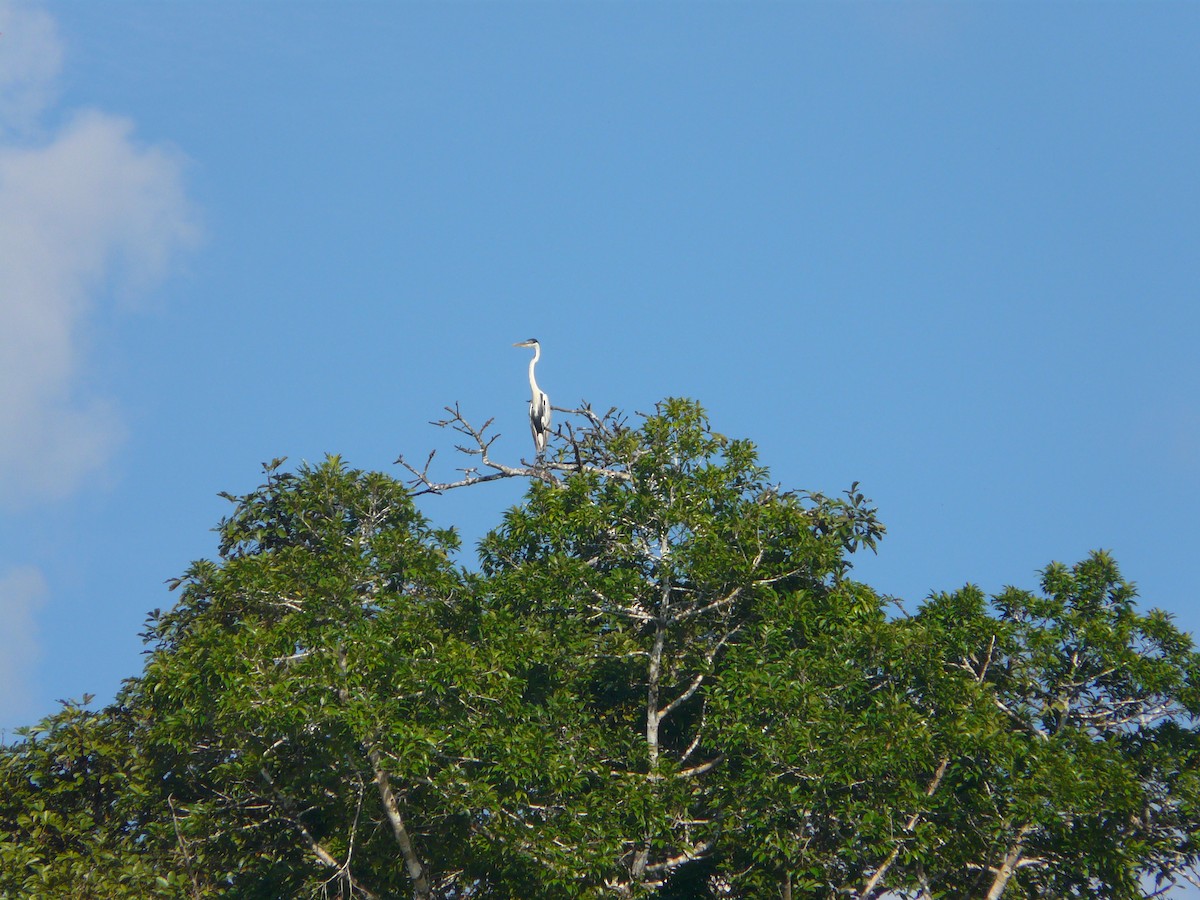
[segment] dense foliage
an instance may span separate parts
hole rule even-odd
[[[972,586],[928,597],[913,615],[890,614],[883,598],[849,576],[852,553],[874,547],[884,530],[856,485],[840,499],[773,486],[751,443],[717,435],[697,405],[672,399],[633,429],[593,415],[559,434],[548,462],[503,473],[530,475],[528,494],[480,544],[477,567],[455,563],[456,534],[433,529],[416,509],[410,488],[385,474],[352,470],[336,458],[287,473],[279,460],[219,525],[219,559],[196,561],[178,581],[179,603],[149,620],[147,666],[101,711],[70,704],[0,751],[0,897],[411,897],[417,900],[472,898],[1143,897],[1188,875],[1200,858],[1200,655],[1162,612],[1137,610],[1133,589],[1107,554],[1044,569],[1039,592],[1010,589],[991,599]]]

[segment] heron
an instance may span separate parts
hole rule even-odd
[[[516,348],[534,348],[534,355],[529,365],[529,380],[532,394],[532,398],[529,406],[530,426],[537,453],[540,458],[544,453],[548,438],[551,419],[551,407],[546,393],[539,388],[535,379],[535,366],[540,358],[540,344],[536,339],[532,338],[512,345]]]

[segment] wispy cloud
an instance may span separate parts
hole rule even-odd
[[[0,694],[0,724],[17,723],[28,724],[27,719],[34,711],[36,704],[33,697],[33,670],[39,654],[39,646],[34,612],[44,601],[48,589],[40,571],[36,567],[25,566],[9,570],[0,580]]]
[[[195,215],[184,189],[182,155],[168,147],[138,141],[132,121],[102,111],[57,109],[57,81],[64,55],[54,18],[34,3],[0,0],[0,509],[68,497],[108,463],[125,434],[117,401],[90,387],[95,364],[88,354],[99,316],[107,308],[144,293],[166,276],[180,252],[196,241]],[[35,612],[48,598],[48,582],[37,567],[17,566],[0,570],[0,724],[26,720],[37,704],[34,671],[40,651]]]
[[[179,251],[194,242],[197,232],[194,213],[184,190],[182,156],[168,148],[138,142],[131,121],[96,110],[77,112],[51,132],[41,127],[53,97],[62,51],[51,16],[27,4],[0,1],[0,223],[0,465],[0,505],[69,496],[86,477],[104,468],[124,434],[116,402],[89,389],[88,331],[98,307],[148,290],[166,274]]]
[[[56,80],[62,65],[63,53],[54,20],[49,14],[26,3],[0,0],[0,117],[0,136],[30,132],[38,126],[42,113],[52,102],[56,93]]]

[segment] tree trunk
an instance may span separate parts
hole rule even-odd
[[[649,661],[648,673],[646,720],[646,737],[648,748],[649,771],[651,775],[657,774],[659,751],[659,729],[660,719],[659,706],[662,660],[665,645],[666,623],[660,618],[656,623],[655,635]]]
[[[415,850],[399,809],[399,805],[391,788],[387,772],[382,766],[379,752],[375,747],[371,747],[368,752],[374,775],[375,782],[396,842],[399,847],[413,886],[413,900],[432,900],[432,890],[426,871]]]
[[[1009,848],[998,870],[991,886],[986,896],[986,900],[998,900],[1002,896],[1011,877],[1020,863],[1022,856],[1024,839],[1030,829],[1030,825],[1025,825],[1020,829],[1014,842]]]
[[[382,764],[382,756],[373,741],[364,745],[371,765],[374,778],[382,804],[412,883],[414,900],[432,900],[432,890],[427,873],[416,852],[400,812],[399,804],[391,788],[387,773]],[[338,696],[343,704],[350,704],[350,694],[345,681],[348,671],[348,663],[345,647],[338,645],[337,658],[343,681],[338,687]]]

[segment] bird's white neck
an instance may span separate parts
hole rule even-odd
[[[529,364],[529,380],[533,396],[536,401],[539,391],[535,378],[535,366],[540,358],[540,345],[534,345],[535,353]]]

